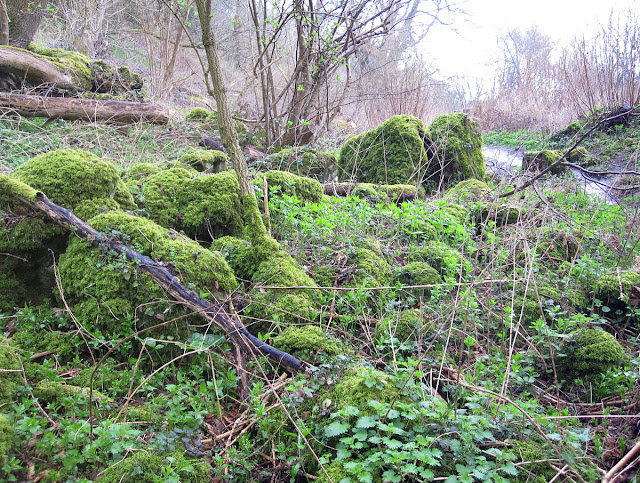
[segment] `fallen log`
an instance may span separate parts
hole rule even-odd
[[[11,110],[24,117],[37,117],[60,118],[68,120],[81,120],[93,122],[100,121],[127,124],[138,122],[143,122],[155,124],[167,124],[169,120],[169,110],[163,106],[125,101],[99,100],[59,97],[46,97],[6,93],[0,93],[0,111]]]
[[[42,57],[25,50],[8,47],[0,47],[0,70],[12,73],[21,79],[23,78],[32,85],[51,84],[56,84],[59,88],[70,89],[76,91],[84,91],[82,87],[52,62]]]
[[[150,258],[135,251],[121,241],[110,238],[92,228],[89,224],[75,216],[72,211],[53,203],[42,193],[21,182],[0,173],[0,185],[5,193],[29,207],[44,214],[57,224],[72,232],[94,246],[106,246],[112,251],[135,263],[137,269],[151,276],[154,282],[160,286],[177,301],[206,318],[224,332],[234,346],[234,354],[240,378],[238,391],[242,395],[248,395],[248,381],[246,373],[247,355],[260,354],[267,357],[279,366],[292,373],[311,368],[312,366],[289,354],[272,347],[251,334],[244,325],[227,314],[223,307],[200,297],[198,293],[185,287],[180,280]]]
[[[345,197],[349,196],[352,192],[352,191],[358,187],[357,183],[332,183],[323,184],[323,193],[328,196]],[[410,189],[405,189],[398,191],[386,191],[389,198],[396,203],[401,203],[405,201],[412,201],[418,198],[418,191],[415,187]]]

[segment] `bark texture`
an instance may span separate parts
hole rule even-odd
[[[31,85],[50,84],[55,84],[61,88],[76,90],[83,90],[78,84],[73,82],[73,80],[51,61],[35,55],[28,51],[7,47],[0,47],[0,70],[14,74],[20,78],[25,78]]]

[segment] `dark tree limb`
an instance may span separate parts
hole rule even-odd
[[[25,117],[39,117],[60,118],[70,120],[81,120],[93,122],[100,121],[128,124],[136,122],[143,122],[155,124],[167,124],[169,120],[169,111],[165,107],[154,104],[148,104],[124,101],[108,101],[77,98],[49,97],[4,93],[0,92],[0,110],[12,110]]]
[[[43,193],[35,191],[27,185],[11,179],[7,176],[0,174],[0,185],[9,195],[30,207],[44,214],[57,224],[69,230],[92,245],[104,245],[119,255],[124,255],[129,260],[135,263],[139,270],[151,276],[154,282],[160,286],[172,297],[183,305],[200,314],[223,331],[233,344],[240,378],[240,394],[245,397],[248,393],[246,363],[248,355],[260,354],[266,356],[276,364],[288,371],[294,373],[310,368],[310,365],[287,353],[273,347],[249,333],[245,326],[227,314],[223,307],[200,297],[198,293],[185,287],[178,279],[150,258],[137,252],[120,241],[114,240],[95,230],[88,224],[74,215],[72,211],[54,204]]]

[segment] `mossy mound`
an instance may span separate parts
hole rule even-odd
[[[196,107],[191,110],[184,118],[188,121],[204,121],[212,112],[208,110],[200,107]]]
[[[210,249],[214,251],[220,252],[231,267],[236,277],[240,280],[249,281],[256,269],[252,255],[252,249],[248,240],[230,236],[226,236],[215,239],[211,244]]]
[[[153,221],[165,227],[183,231],[192,238],[200,240],[210,240],[214,237],[226,235],[243,234],[244,226],[241,211],[240,189],[235,171],[227,171],[213,175],[193,176],[187,169],[173,168],[150,176],[143,189],[146,210]]]
[[[390,337],[398,339],[401,343],[408,342],[416,342],[428,339],[433,329],[434,325],[431,321],[426,319],[419,309],[408,309],[395,314],[388,315],[376,326],[375,335],[375,339],[381,339],[385,337]]]
[[[87,387],[80,387],[56,381],[40,381],[33,389],[34,396],[41,402],[45,404],[58,404],[60,400],[68,397],[73,398],[77,402],[81,401],[88,404],[91,390]],[[92,401],[94,404],[99,403],[110,403],[114,402],[110,398],[98,391],[94,390],[92,396]]]
[[[278,187],[276,196],[284,194],[295,197],[303,203],[318,203],[322,201],[323,193],[322,185],[316,180],[300,176],[289,172],[273,170],[258,174],[253,183],[259,188],[263,188],[265,178],[271,191],[274,188]]]
[[[43,58],[52,62],[59,68],[64,71],[78,84],[84,89],[88,91],[92,90],[93,84],[92,80],[91,59],[85,55],[80,53],[54,48],[49,48],[33,43],[29,44],[29,51],[35,55]]]
[[[131,166],[128,171],[125,177],[127,183],[131,181],[146,181],[149,177],[162,171],[162,167],[161,167],[156,164],[143,162],[141,163],[137,163]]]
[[[0,369],[4,370],[0,372],[0,406],[10,403],[14,400],[19,385],[23,384],[22,375],[17,372],[3,372],[6,371],[19,371],[21,367],[19,362],[20,358],[19,352],[6,338],[0,341]]]
[[[546,169],[561,158],[568,150],[553,150],[545,149],[545,150],[525,152],[523,157],[522,166],[522,170],[539,171]],[[590,156],[585,148],[581,147],[574,150],[566,157],[566,161],[573,163],[579,163]],[[561,174],[567,170],[567,166],[560,164],[551,169],[551,174]]]
[[[135,264],[105,251],[92,248],[83,240],[76,237],[70,244],[66,252],[60,257],[59,268],[65,298],[74,313],[91,330],[101,331],[108,338],[118,338],[183,313],[182,309],[166,300],[166,294],[149,276],[138,271]],[[232,271],[221,255],[202,248],[199,244],[177,233],[164,229],[150,220],[119,212],[108,212],[90,220],[91,225],[97,230],[118,237],[144,255],[160,261],[179,278],[184,285],[192,286],[201,291],[208,291],[215,296],[224,297],[226,291],[235,289],[237,285]],[[175,325],[171,324],[158,329],[147,336],[166,335],[184,338],[188,320]]]
[[[477,179],[471,178],[460,182],[446,192],[443,198],[454,203],[467,205],[472,204],[490,195],[492,192],[486,183]]]
[[[86,200],[79,203],[74,211],[75,215],[84,220],[87,220],[102,213],[113,210],[117,210],[121,207],[116,201],[110,198],[95,198],[97,199]]]
[[[427,263],[423,262],[411,262],[397,269],[395,275],[397,282],[403,285],[435,285],[444,283],[442,279],[437,271]],[[426,287],[424,288],[412,288],[407,290],[416,298],[425,298],[430,296],[432,289]]]
[[[567,313],[580,313],[589,309],[590,301],[586,294],[578,287],[564,287],[544,281],[536,281],[537,292],[533,285],[530,285],[525,297],[521,286],[517,288],[514,296],[510,290],[504,293],[506,300],[505,304],[510,310],[513,306],[514,321],[522,320],[524,326],[530,326],[539,319],[551,321],[548,311],[557,305]],[[547,277],[554,277],[552,271]]]
[[[559,364],[559,369],[569,377],[575,378],[580,377],[587,377],[591,378],[605,373],[611,369],[620,368],[629,363],[630,359],[624,352],[623,348],[613,335],[599,329],[585,329],[572,334],[562,347],[561,352],[562,357]]]
[[[441,277],[452,276],[459,278],[471,270],[470,262],[458,251],[441,242],[434,241],[415,251],[409,253],[407,256],[409,262],[425,262],[435,269]]]
[[[542,231],[539,242],[536,249],[541,258],[547,262],[558,265],[564,262],[573,262],[581,253],[581,244],[575,235],[570,233],[551,228]]]
[[[519,206],[508,204],[482,202],[478,202],[471,211],[471,218],[479,229],[483,229],[489,225],[495,227],[501,227],[519,222],[524,214],[523,209]]]
[[[211,466],[204,461],[195,459],[191,460],[185,460],[184,455],[177,454],[171,455],[163,455],[142,451],[137,451],[129,455],[122,461],[108,468],[96,479],[96,483],[153,483],[166,480],[168,474],[172,475],[172,481],[179,481],[185,483],[199,483],[211,481]]]
[[[322,352],[328,355],[336,355],[344,353],[347,349],[337,341],[328,337],[319,326],[308,325],[301,327],[287,327],[280,334],[273,338],[272,344],[275,348],[302,358],[305,360],[312,360],[312,357]]]
[[[391,201],[389,197],[385,191],[379,189],[378,185],[367,183],[358,183],[354,188],[351,193],[351,195],[360,199],[365,200],[372,204],[387,204]]]
[[[463,113],[454,113],[439,116],[430,124],[426,132],[426,137],[428,145],[429,166],[426,177],[437,185],[441,177],[449,183],[456,181],[460,181],[470,178],[483,179],[485,175],[485,161],[482,152],[482,138],[478,124],[467,115]]]
[[[421,120],[412,116],[401,115],[392,117],[373,130],[351,138],[340,148],[338,160],[339,176],[340,181],[353,181],[378,184],[413,184],[420,185],[425,177],[426,153],[424,144],[425,128]]]
[[[372,250],[365,248],[356,247],[347,252],[347,265],[351,267],[350,276],[350,280],[344,285],[349,286],[355,286],[364,285],[368,287],[388,286],[392,283],[393,275],[391,268],[382,256]]]
[[[227,155],[221,151],[195,148],[191,148],[179,158],[179,162],[200,172],[217,173],[227,170]]]
[[[283,149],[277,153],[269,155],[264,162],[271,169],[290,172],[300,176],[311,178],[323,183],[333,181],[337,175],[337,160],[334,154],[306,147],[294,147]]]
[[[77,349],[73,341],[73,334],[56,331],[42,331],[22,330],[15,333],[11,340],[13,346],[22,350],[26,353],[31,354],[41,352],[50,352],[55,355],[55,359],[58,364],[65,364],[71,361],[76,354]]]
[[[339,408],[346,406],[358,407],[361,415],[370,415],[375,413],[375,409],[370,406],[368,401],[372,400],[382,403],[390,403],[395,399],[398,389],[390,382],[385,373],[368,367],[359,366],[346,371],[335,386],[331,390],[329,394],[329,399]]]
[[[3,466],[5,466],[9,460],[9,457],[15,444],[14,436],[15,437],[14,429],[8,418],[1,414],[0,415],[0,477],[6,476],[3,470]]]
[[[12,175],[16,179],[42,192],[53,202],[66,208],[73,210],[82,201],[98,198],[110,198],[114,200],[124,209],[135,209],[136,206],[131,195],[124,184],[115,165],[91,153],[85,151],[68,149],[62,149],[39,155],[31,159],[17,168]]]
[[[618,310],[626,311],[628,300],[634,286],[640,286],[640,273],[631,270],[610,273],[603,275],[597,280],[594,290],[594,297],[602,302],[602,305],[608,307],[610,313],[614,313]]]

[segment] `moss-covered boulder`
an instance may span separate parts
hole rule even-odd
[[[347,257],[348,274],[345,286],[355,286],[364,285],[368,287],[388,286],[392,283],[393,277],[393,273],[390,266],[384,258],[373,250],[366,248],[356,247],[351,249],[346,253]]]
[[[407,309],[395,314],[391,314],[387,316],[380,322],[376,325],[375,334],[375,338],[380,340],[386,337],[395,338],[402,343],[409,342],[416,342],[428,340],[432,334],[434,326],[433,322],[425,317],[423,313],[418,309]]]
[[[19,385],[23,383],[21,373],[8,371],[18,371],[21,369],[20,364],[20,355],[18,350],[6,339],[0,339],[0,369],[3,369],[0,372],[0,407],[10,404],[14,399]]]
[[[273,170],[258,174],[253,183],[261,190],[264,185],[264,178],[266,180],[271,192],[276,192],[275,196],[285,194],[289,196],[293,196],[304,203],[318,203],[322,200],[323,192],[322,185],[316,180],[284,171]]]
[[[123,460],[109,467],[96,479],[96,483],[155,483],[159,481],[166,481],[169,474],[172,481],[179,481],[185,483],[199,483],[211,481],[211,467],[206,461],[195,459],[187,460],[182,453],[162,455],[148,451],[137,451],[131,453]]]
[[[272,344],[275,348],[302,358],[308,361],[322,352],[328,355],[336,355],[345,353],[348,350],[341,344],[337,340],[329,338],[320,327],[312,325],[298,327],[286,327],[280,334],[273,338]]]
[[[179,162],[200,172],[217,173],[227,170],[227,163],[228,159],[226,154],[221,151],[196,148],[191,148],[179,158]]]
[[[314,179],[322,183],[333,181],[337,175],[337,159],[335,154],[321,151],[307,147],[290,147],[270,155],[264,161],[269,169],[285,171],[293,173],[297,175]]]
[[[631,360],[625,353],[623,348],[613,335],[598,329],[584,329],[572,334],[561,348],[558,366],[562,373],[571,378],[586,377],[592,378],[605,373],[611,369],[621,368]]]
[[[451,188],[445,193],[443,198],[454,203],[466,205],[472,204],[480,200],[489,196],[492,192],[486,183],[474,178],[472,178],[462,181]]]
[[[391,201],[389,197],[385,191],[379,189],[378,185],[367,183],[358,183],[351,192],[351,196],[353,196],[367,201],[372,204],[387,204]]]
[[[400,115],[389,119],[375,129],[351,138],[340,148],[338,160],[338,176],[341,181],[353,181],[380,184],[413,184],[420,185],[425,177],[425,167],[427,163],[426,151],[424,143],[425,129],[423,122],[414,116]]]
[[[522,164],[522,169],[532,171],[541,171],[549,167],[567,153],[567,150],[553,150],[545,149],[538,151],[529,151],[524,153]],[[590,156],[585,148],[581,147],[570,152],[565,160],[572,163],[579,163]],[[551,169],[551,174],[560,174],[567,170],[567,166],[560,164]]]
[[[396,397],[399,390],[389,379],[385,373],[368,367],[361,366],[357,366],[346,371],[335,386],[331,390],[329,394],[329,399],[336,407],[341,408],[345,406],[350,406],[357,407],[360,411],[359,415],[367,415],[374,414],[375,410],[369,403],[370,399],[381,403],[391,403]]]
[[[204,121],[212,112],[208,110],[200,107],[196,107],[191,110],[184,118],[188,121]]]
[[[483,230],[488,226],[492,228],[497,227],[502,227],[508,225],[517,223],[521,219],[524,214],[522,207],[514,204],[494,202],[479,202],[471,209],[471,218],[479,230]]]
[[[427,263],[423,262],[411,262],[395,270],[395,277],[397,282],[403,285],[438,285],[444,282],[437,271]],[[425,287],[419,288],[412,288],[407,290],[415,297],[420,298],[429,297],[433,288]]]
[[[143,187],[145,207],[150,218],[157,223],[165,227],[183,231],[192,238],[200,240],[210,240],[214,237],[226,235],[243,234],[244,226],[241,211],[240,190],[235,171],[227,171],[213,175],[194,175],[186,169],[174,168],[151,175]]]
[[[483,179],[485,175],[485,161],[482,152],[482,138],[478,124],[467,115],[463,113],[454,113],[439,116],[430,124],[426,132],[428,148],[429,166],[426,174],[430,181],[438,182],[441,177],[447,182],[460,181],[470,178]]]
[[[3,467],[8,463],[10,456],[15,444],[15,434],[13,426],[7,417],[1,414],[0,415],[0,477],[6,477],[10,475],[4,473]],[[9,479],[4,481],[10,481]]]
[[[471,264],[459,251],[441,242],[433,241],[422,247],[408,253],[407,258],[409,262],[425,262],[435,269],[442,278],[446,276],[460,278],[471,270]]]
[[[165,292],[151,280],[149,276],[138,271],[135,264],[104,250],[93,248],[81,239],[75,238],[61,257],[59,264],[60,276],[65,298],[74,314],[82,321],[89,330],[96,331],[108,338],[119,338],[141,329],[184,313],[182,308],[168,301]],[[226,292],[235,289],[237,284],[230,268],[221,255],[203,248],[197,243],[180,234],[163,228],[150,220],[119,212],[107,212],[90,220],[91,225],[97,230],[121,239],[141,253],[163,264],[179,278],[184,285],[223,298]],[[172,336],[182,341],[188,333],[189,319],[176,324],[171,324],[146,335],[151,336]]]
[[[632,270],[623,271],[610,273],[603,275],[597,280],[594,290],[594,297],[600,301],[604,307],[608,307],[607,314],[615,314],[616,310],[626,311],[629,298],[634,286],[640,286],[640,273]],[[637,323],[637,317],[634,318]]]
[[[545,262],[550,263],[556,266],[564,262],[572,262],[581,254],[582,250],[580,241],[575,234],[552,228],[542,229],[539,237],[539,241],[536,248],[538,254]]]

